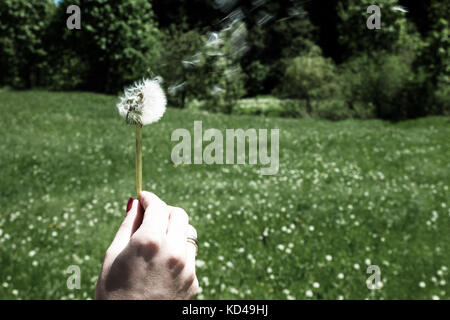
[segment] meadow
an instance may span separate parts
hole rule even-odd
[[[144,129],[144,189],[154,192],[169,204],[185,208],[198,231],[200,244],[196,270],[201,289],[198,299],[449,299],[450,237],[450,119],[446,117],[431,117],[394,123],[377,120],[347,120],[336,122],[314,119],[284,119],[272,117],[212,114],[193,110],[168,109],[162,121]],[[61,93],[41,91],[16,91],[1,90],[0,99],[0,299],[91,299],[104,254],[124,216],[127,199],[134,194],[134,130],[123,123],[114,108],[118,97],[81,92]],[[240,165],[174,165],[171,160],[171,149],[177,143],[169,141],[172,131],[178,128],[192,130],[194,120],[202,120],[204,128],[258,128],[280,128],[280,166],[278,174],[271,176],[259,175],[260,166]],[[368,290],[366,282],[368,265],[380,266],[382,289]],[[72,265],[80,266],[81,289],[68,290],[66,269]]]

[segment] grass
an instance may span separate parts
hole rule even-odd
[[[202,289],[199,299],[366,299],[413,299],[450,298],[448,279],[450,263],[450,216],[449,189],[450,175],[450,118],[434,117],[393,124],[381,121],[348,120],[337,122],[309,119],[298,120],[244,116],[228,116],[170,109],[160,123],[144,128],[144,189],[153,191],[168,203],[185,208],[198,231],[200,240],[197,273]],[[134,149],[133,128],[126,126],[115,112],[116,97],[86,93],[52,93],[40,91],[1,91],[0,96],[0,299],[81,299],[92,298],[103,255],[122,220],[127,199],[135,194]],[[192,132],[194,120],[203,120],[203,128],[270,128],[280,128],[280,171],[274,176],[259,176],[259,166],[239,165],[195,165],[173,166],[171,159],[171,132],[177,128],[186,128]],[[368,264],[380,266],[383,286],[378,290],[369,290],[366,285]],[[81,271],[81,290],[69,290],[66,284],[69,275],[64,272],[71,265],[78,265]]]

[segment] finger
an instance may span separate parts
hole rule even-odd
[[[199,282],[196,276],[195,279],[193,283],[190,287],[187,292],[188,292],[188,299],[193,299],[199,292]]]
[[[185,241],[186,243],[185,233],[188,223],[188,216],[184,210],[180,208],[176,207],[169,206],[170,212],[166,238],[165,239],[165,246],[169,255],[168,264],[169,269],[173,270],[177,274],[185,267],[186,261],[186,250]]]
[[[197,239],[197,232],[195,228],[192,225],[188,224],[185,233],[186,258],[186,268],[194,271],[195,274],[195,260],[197,253],[198,248],[195,244],[190,241],[186,241],[187,237],[189,236],[193,236]]]
[[[181,208],[177,207],[169,206],[169,210],[170,210],[168,226],[167,231],[167,236],[172,239],[181,240],[184,242],[185,238],[184,238],[189,219],[187,213]]]
[[[144,212],[143,221],[137,232],[141,233],[147,237],[149,237],[155,241],[161,243],[167,231],[169,216],[169,209],[165,202],[158,197],[154,194],[150,192],[142,191],[139,197],[140,204],[142,205]]]
[[[137,199],[130,198],[128,207],[130,207],[125,218],[120,226],[110,247],[111,251],[116,253],[120,253],[126,246],[129,242],[131,237],[140,225],[142,221],[142,210]]]
[[[183,269],[181,277],[186,280],[184,289],[187,291],[190,287],[194,285],[196,280],[195,261],[197,250],[196,245],[191,242],[186,240],[188,236],[193,236],[197,239],[197,233],[195,229],[192,225],[188,224],[185,230],[184,234],[185,238],[186,260],[186,264],[184,269]],[[198,286],[198,281],[197,284]]]

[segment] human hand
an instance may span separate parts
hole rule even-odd
[[[188,216],[184,210],[180,208],[169,206],[155,195],[149,192],[143,191],[140,195],[139,200],[133,199],[129,210],[113,241],[107,250],[104,259],[96,290],[96,299],[191,299],[196,295],[199,287],[195,271],[195,257],[197,248],[194,244],[186,240],[188,235],[197,236],[195,229],[188,222]]]

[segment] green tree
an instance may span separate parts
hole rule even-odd
[[[43,62],[46,57],[47,52],[43,46],[43,36],[50,17],[54,9],[54,3],[50,0],[37,0],[33,1],[25,0],[3,0],[0,6],[0,71],[0,84],[8,84],[14,87],[21,88],[29,88],[34,85],[39,84],[41,74],[43,70]]]
[[[191,68],[196,67],[197,58],[196,54],[202,51],[205,39],[196,30],[182,31],[188,28],[184,28],[173,24],[163,31],[162,44],[162,50],[160,64],[155,68],[155,72],[163,77],[165,86],[169,93],[169,103],[173,106],[181,108],[185,107],[187,100],[195,98],[197,90],[192,84],[193,83]]]
[[[305,54],[292,59],[288,60],[280,90],[286,97],[306,100],[307,112],[312,114],[312,100],[317,99],[325,99],[337,94],[335,85],[336,81],[336,76],[334,63],[329,59],[322,57],[319,47],[312,47],[314,48]]]
[[[171,60],[169,54],[167,64],[173,70],[162,74],[168,75],[179,83],[177,93],[184,107],[184,100],[201,100],[204,108],[211,111],[230,113],[239,98],[245,93],[244,86],[244,75],[239,64],[240,55],[236,49],[241,41],[245,36],[247,31],[244,24],[239,22],[231,25],[229,29],[210,33],[205,37],[201,36],[195,31],[184,32],[170,32],[176,35],[173,41],[173,47],[175,52],[181,48],[181,52],[172,55],[178,60]],[[180,65],[179,58],[183,59]],[[181,64],[183,69],[178,69]],[[169,89],[169,93],[173,90]]]
[[[367,13],[367,8],[375,3],[371,0],[340,0],[337,5],[338,23],[338,41],[341,47],[343,58],[346,59],[354,56],[358,56],[364,53],[370,55],[374,53],[387,52],[395,52],[401,43],[402,38],[408,34],[407,21],[405,17],[405,12],[399,10],[400,6],[397,0],[378,0],[375,4],[380,8],[381,16],[381,29],[368,29],[366,23],[371,13]]]
[[[352,59],[345,64],[340,66],[342,71],[341,80],[344,96],[350,107],[364,114],[371,114],[378,118],[393,120],[401,120],[425,115],[430,113],[430,100],[423,87],[420,85],[422,82],[420,74],[414,74],[411,61],[401,55],[379,53],[375,58],[365,54]]]
[[[201,66],[198,70],[200,74],[194,74],[191,81],[200,90],[199,94],[206,102],[207,109],[211,111],[217,111],[227,113],[232,113],[233,108],[237,102],[245,93],[244,82],[245,84],[245,78],[239,63],[241,57],[239,50],[241,50],[242,39],[246,39],[247,35],[246,24],[239,22],[232,24],[229,29],[221,32],[217,37],[214,34],[210,36],[203,52],[203,62]]]
[[[55,46],[55,52],[61,51],[71,56],[78,56],[85,72],[82,76],[82,88],[95,91],[115,93],[138,78],[150,75],[149,71],[154,69],[159,62],[161,50],[158,31],[150,2],[146,0],[65,0],[59,4],[58,13],[52,27],[53,38],[52,42]],[[66,7],[73,4],[78,5],[81,10],[81,30],[68,30],[66,26],[67,17]],[[70,54],[65,48],[70,48]]]
[[[427,72],[433,85],[437,86],[439,81],[450,82],[450,49],[449,51],[450,41],[449,37],[450,33],[449,17],[450,15],[450,2],[432,1],[431,2],[428,14],[430,20],[434,22],[431,27],[425,38],[424,43],[420,51],[417,61],[417,66],[423,66]]]
[[[246,13],[248,13],[246,20],[248,31],[247,41],[249,50],[242,58],[241,65],[244,71],[251,76],[246,80],[246,87],[251,95],[266,93],[270,93],[282,80],[282,75],[285,67],[284,60],[296,57],[303,52],[308,51],[315,37],[315,27],[311,24],[308,14],[303,8],[304,1],[298,0],[263,1],[261,6],[247,8]],[[258,77],[258,83],[254,82],[256,74]]]

